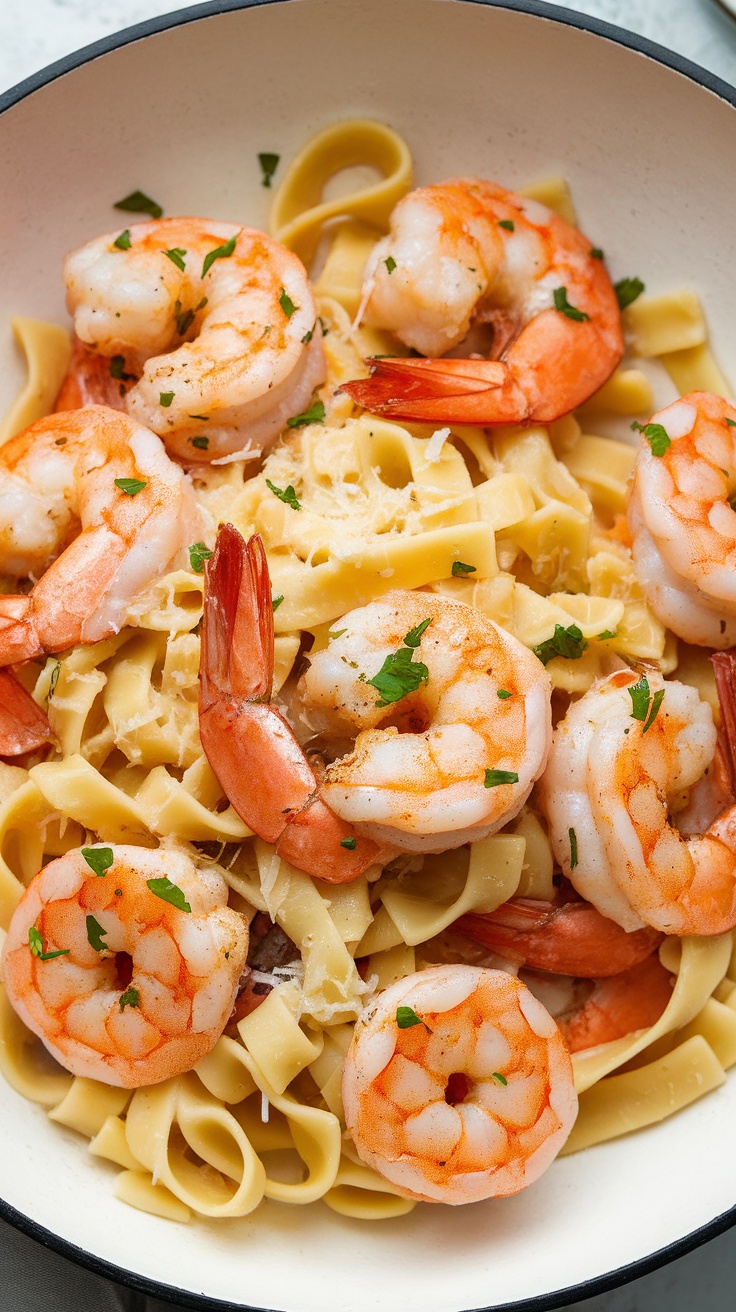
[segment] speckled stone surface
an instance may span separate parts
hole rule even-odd
[[[125,27],[178,9],[193,8],[193,0],[128,0],[124,5],[118,0],[0,0],[0,93],[54,60]],[[144,1312],[172,1312],[170,1306],[132,1294],[78,1269],[0,1223],[0,1309],[4,1312]],[[627,28],[676,51],[731,82],[736,84],[736,23],[715,0],[557,0],[560,7],[574,9]],[[732,1312],[736,1305],[736,1229],[664,1268],[610,1293],[568,1307],[560,1312],[693,1312]],[[359,1305],[345,1300],[345,1312],[360,1312]]]

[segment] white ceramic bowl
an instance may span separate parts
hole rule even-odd
[[[703,298],[717,354],[726,368],[736,352],[732,286],[736,91],[701,70],[630,35],[550,6],[509,0],[495,5],[451,0],[287,0],[249,5],[210,4],[130,29],[46,70],[0,100],[0,232],[4,311],[64,320],[60,262],[65,251],[118,222],[110,202],[138,187],[160,200],[168,211],[264,225],[271,193],[261,188],[257,152],[274,150],[287,160],[314,130],[354,113],[379,117],[405,134],[414,154],[419,182],[474,172],[512,185],[559,171],[569,179],[585,232],[606,250],[613,277],[640,274],[651,292],[690,283]],[[536,1186],[514,1198],[454,1209],[421,1205],[406,1218],[371,1226],[342,1218],[317,1205],[306,1210],[270,1203],[243,1221],[175,1225],[131,1210],[111,1196],[113,1170],[87,1155],[84,1142],[0,1083],[2,1214],[33,1236],[107,1275],[192,1306],[269,1308],[287,1312],[375,1312],[413,1304],[428,1312],[508,1307],[545,1310],[622,1282],[684,1252],[736,1221],[736,1175],[729,1151],[736,1108],[736,1080],[660,1126],[558,1162]],[[0,327],[0,408],[13,396],[22,375],[7,326]]]

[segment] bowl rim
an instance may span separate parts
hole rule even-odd
[[[147,37],[209,17],[251,8],[295,2],[295,0],[206,0],[202,3],[139,22],[84,46],[42,68],[0,94],[0,116],[44,86],[98,58]],[[697,63],[645,37],[593,16],[540,0],[460,0],[466,3],[531,15],[596,35],[643,55],[688,78],[736,108],[736,87]],[[137,1292],[201,1312],[276,1312],[280,1310],[215,1299],[167,1284],[123,1268],[60,1237],[0,1198],[0,1218],[34,1241],[102,1277]],[[669,1264],[736,1226],[736,1204],[701,1227],[642,1258],[584,1282],[522,1300],[458,1312],[546,1312],[611,1291]]]

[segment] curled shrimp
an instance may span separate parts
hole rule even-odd
[[[189,479],[167,455],[159,439],[128,416],[101,406],[47,416],[0,448],[0,572],[16,578],[41,576],[27,595],[0,595],[0,665],[15,663],[82,642],[93,642],[120,630],[132,599],[172,564],[180,550],[201,536],[201,525]]]
[[[207,461],[241,451],[255,457],[268,447],[289,418],[307,409],[314,388],[325,380],[325,365],[320,332],[315,335],[316,309],[306,272],[298,258],[263,232],[231,224],[189,217],[156,220],[132,225],[121,248],[118,233],[103,234],[67,256],[63,267],[68,300],[78,338],[110,361],[119,356],[116,374],[140,376],[124,399],[127,411],[159,435],[172,453],[190,462]]]
[[[399,850],[442,851],[491,834],[519,811],[544,767],[551,738],[550,683],[543,666],[517,640],[469,606],[427,593],[396,592],[344,616],[327,649],[314,655],[297,688],[300,719],[314,731],[342,742],[357,737],[353,750],[325,767],[319,782],[286,721],[268,701],[272,676],[273,629],[271,592],[263,546],[256,536],[246,545],[232,526],[224,526],[207,573],[200,704],[200,731],[204,750],[227,796],[246,823],[301,869],[338,882],[356,877],[368,865]]]
[[[553,902],[522,897],[509,900],[492,913],[473,913],[465,915],[455,922],[454,928],[492,951],[521,966],[581,978],[602,978],[619,975],[640,963],[658,947],[663,935],[649,926],[628,933],[588,903],[562,893]]]
[[[372,412],[401,419],[493,425],[553,421],[582,403],[606,381],[624,353],[620,313],[614,288],[600,258],[593,253],[589,239],[546,207],[482,179],[460,179],[414,190],[394,208],[389,235],[377,244],[365,274],[363,302],[366,321],[394,331],[401,341],[428,356],[442,356],[465,340],[472,323],[492,324],[494,332],[490,359],[368,360],[373,376],[343,386],[356,402]]]
[[[687,642],[724,649],[736,643],[736,512],[731,501],[736,485],[736,405],[707,392],[693,392],[684,396],[653,416],[644,433],[634,469],[627,515],[632,536],[635,567],[650,606],[661,621]]]
[[[504,972],[461,965],[441,965],[407,976],[383,991],[358,1020],[344,1066],[343,1093],[347,1125],[360,1156],[405,1195],[426,1201],[459,1204],[512,1194],[532,1183],[547,1169],[567,1138],[578,1111],[570,1058],[556,1023],[520,980]]]
[[[548,819],[551,844],[558,862],[578,892],[606,916],[631,931],[645,923],[669,935],[717,935],[736,926],[736,807],[730,806],[701,834],[684,837],[669,820],[669,799],[694,786],[712,764],[717,743],[711,709],[694,688],[673,680],[665,683],[653,670],[641,677],[632,671],[619,671],[594,684],[569,710],[557,729],[541,789],[541,801]]]
[[[11,670],[0,668],[0,757],[17,757],[37,749],[47,742],[52,735],[47,715],[23,686]]]
[[[362,836],[332,812],[319,795],[319,787],[312,768],[287,721],[270,702],[273,677],[273,605],[265,553],[261,539],[255,535],[247,544],[231,525],[221,527],[212,559],[207,565],[201,653],[199,720],[202,747],[225,793],[242,819],[294,866],[330,882],[349,882],[379,860],[381,850],[373,841]]]
[[[670,1001],[674,977],[662,966],[656,951],[620,972],[595,979],[567,978],[523,972],[523,981],[554,1017],[571,1053],[585,1050],[651,1027],[657,1022]]]
[[[227,886],[213,868],[198,868],[184,852],[97,845],[70,852],[50,863],[31,881],[12,917],[2,956],[2,974],[12,1007],[60,1063],[73,1074],[132,1089],[157,1082],[191,1069],[216,1044],[230,1015],[248,947],[248,928],[241,915],[227,907]]]

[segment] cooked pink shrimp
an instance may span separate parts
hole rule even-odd
[[[443,356],[464,341],[473,322],[494,325],[491,359],[369,360],[373,377],[344,385],[355,401],[374,413],[405,419],[490,425],[529,422],[551,422],[583,402],[606,381],[624,353],[618,300],[602,261],[592,253],[590,240],[546,207],[482,179],[460,179],[415,190],[400,201],[392,215],[390,234],[377,244],[366,272],[364,299],[366,321],[394,331],[401,341],[428,356]]]
[[[674,977],[662,966],[656,951],[639,962],[618,973],[595,979],[573,978],[523,971],[521,977],[530,990],[550,1012],[560,1028],[570,1052],[577,1052],[624,1037],[636,1031],[649,1028],[657,1022],[670,1001]]]
[[[216,1044],[230,1015],[248,947],[248,927],[240,915],[228,907],[226,882],[211,868],[199,868],[183,852],[97,845],[70,852],[49,864],[31,881],[12,918],[2,956],[3,979],[12,1005],[20,1017],[65,1068],[77,1075],[128,1088],[155,1083],[189,1070]]]
[[[119,630],[134,597],[172,564],[181,549],[201,538],[202,528],[189,479],[166,454],[159,439],[131,418],[102,406],[55,414],[39,421],[0,448],[0,572],[19,578],[43,575],[27,595],[0,596],[0,666],[66,648],[77,642],[94,642]]]
[[[673,680],[665,682],[654,670],[640,676],[632,671],[620,671],[594,684],[570,709],[556,730],[540,793],[556,858],[577,890],[603,914],[630,931],[646,923],[670,935],[717,935],[736,926],[736,807],[730,806],[704,833],[684,838],[668,820],[668,798],[695,785],[712,763],[717,742],[710,706],[700,699],[696,689]]]
[[[691,392],[654,415],[644,431],[633,475],[628,511],[636,571],[653,612],[686,642],[723,649],[736,644],[736,515],[731,498],[736,486],[736,405],[718,396],[704,392]]]
[[[378,845],[357,833],[323,803],[313,769],[287,721],[270,702],[273,677],[273,612],[271,588],[262,540],[255,535],[247,544],[231,525],[222,526],[213,555],[207,566],[200,671],[200,733],[203,749],[225,793],[244,822],[266,841],[275,844],[280,855],[296,867],[330,882],[341,883],[355,879],[382,856]]]
[[[663,934],[649,926],[628,933],[583,900],[571,900],[566,892],[560,892],[553,902],[527,898],[513,898],[491,913],[463,915],[452,927],[509,960],[529,968],[582,978],[602,978],[619,975],[648,957],[660,943]]]
[[[298,866],[329,879],[355,877],[365,865],[397,850],[443,851],[495,832],[519,811],[544,767],[551,738],[550,683],[543,666],[516,639],[467,605],[428,593],[394,592],[343,617],[328,648],[314,655],[298,686],[299,718],[319,734],[340,742],[356,738],[354,750],[326,767],[319,783],[283,718],[265,701],[271,682],[272,618],[271,592],[262,544],[253,538],[246,548],[236,531],[225,525],[207,575],[200,728],[204,749],[224,790],[246,823]],[[366,857],[344,857],[335,849],[358,843]]]
[[[519,980],[505,972],[460,965],[441,965],[405,977],[382,992],[358,1020],[344,1066],[343,1093],[347,1126],[360,1156],[406,1196],[427,1201],[459,1204],[515,1193],[533,1182],[546,1170],[566,1140],[578,1112],[570,1058],[555,1021]]]
[[[266,234],[250,228],[198,218],[170,218],[131,225],[120,247],[120,233],[106,233],[67,256],[63,267],[68,303],[79,339],[116,363],[115,374],[141,376],[124,400],[129,414],[161,436],[172,453],[190,462],[207,461],[241,451],[255,457],[267,448],[291,417],[307,410],[314,388],[325,380],[325,366],[320,331],[315,334],[316,308],[305,269],[296,256]]]
[[[19,756],[36,749],[53,737],[46,713],[17,679],[13,672],[7,669],[0,669],[0,756]]]

